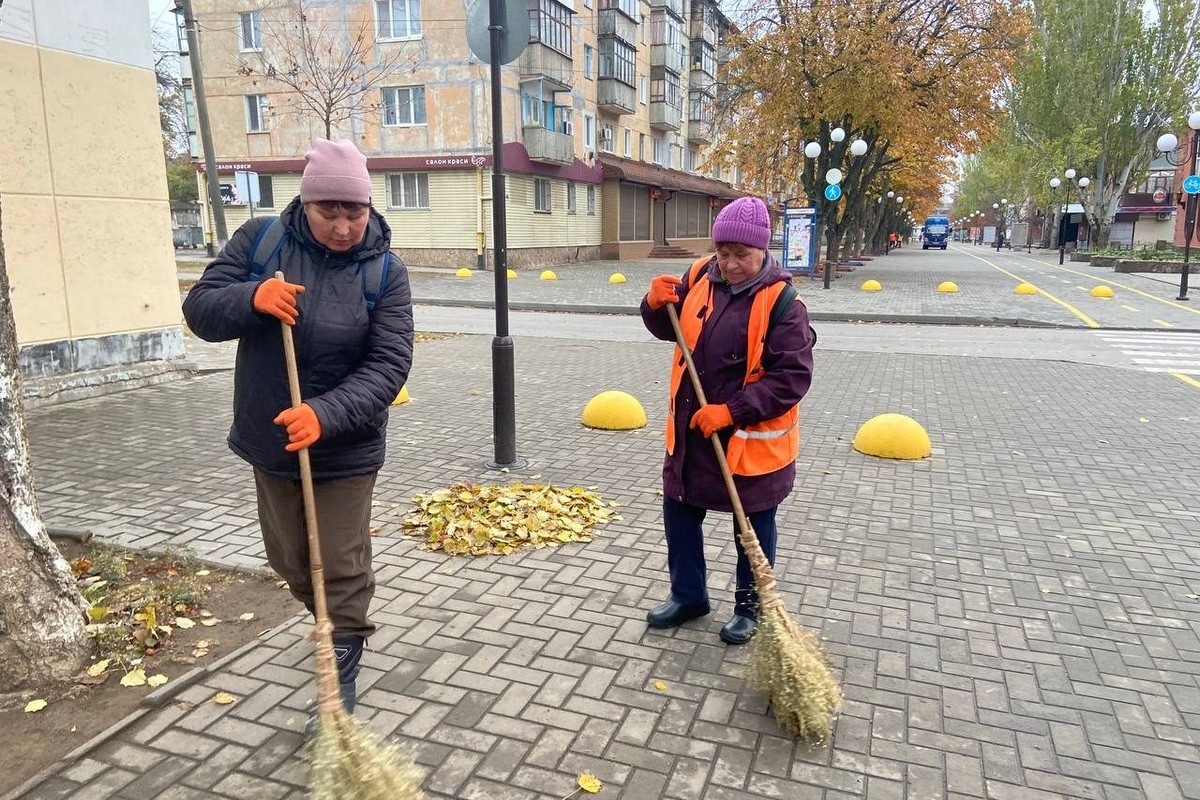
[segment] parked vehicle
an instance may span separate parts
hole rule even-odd
[[[949,218],[942,216],[931,216],[926,219],[922,231],[922,249],[925,250],[935,246],[946,251],[951,231]]]

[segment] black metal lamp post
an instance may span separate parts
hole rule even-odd
[[[1196,183],[1196,175],[1197,161],[1200,156],[1200,111],[1192,113],[1187,120],[1190,130],[1187,160],[1189,174],[1184,180],[1182,189],[1186,196],[1183,231],[1184,235],[1184,256],[1181,268],[1179,294],[1176,299],[1180,301],[1188,301],[1190,249],[1195,232],[1198,202],[1197,187],[1188,185]],[[1182,163],[1175,155],[1179,142],[1175,134],[1165,133],[1157,140],[1157,149],[1167,157],[1169,163],[1176,166]]]

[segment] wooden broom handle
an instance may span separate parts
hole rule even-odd
[[[715,431],[709,438],[712,444],[729,496],[739,531],[739,537],[751,566],[759,596],[760,607],[765,610],[770,606],[783,605],[770,564],[744,511],[719,435]],[[674,304],[668,302],[666,309],[679,347],[685,360],[686,368],[701,408],[708,405],[690,349],[686,342]]]
[[[333,650],[331,625],[328,612],[314,490],[309,451],[307,447],[300,450],[298,454],[314,599],[315,629],[318,684],[318,707],[323,714],[340,707],[336,661]],[[281,320],[281,331],[286,362],[291,405],[294,410],[303,405],[292,327]],[[284,272],[278,270],[274,277],[285,281]]]

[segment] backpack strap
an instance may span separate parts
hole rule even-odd
[[[369,313],[373,312],[378,301],[385,292],[390,265],[391,255],[390,251],[386,251],[381,255],[362,263],[360,270],[360,274],[362,278],[362,291]]]
[[[798,298],[798,293],[794,285],[788,283],[776,299],[769,316],[767,329],[764,338],[764,342],[778,322],[782,320],[791,306]],[[817,341],[817,333],[811,325],[809,327],[814,347]]]
[[[254,241],[251,249],[250,280],[260,280],[266,277],[268,273],[268,266],[277,256],[286,235],[285,227],[279,224],[279,217],[271,217],[269,222],[261,228]]]

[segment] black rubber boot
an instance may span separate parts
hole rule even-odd
[[[359,672],[359,666],[363,651],[365,640],[363,636],[335,636],[333,640],[334,652],[338,668],[339,690],[343,706],[348,714],[353,714],[356,704],[356,679]]]
[[[752,589],[737,589],[735,593],[734,615],[722,628],[719,635],[722,641],[732,645],[741,645],[749,642],[756,632],[758,608],[758,599],[756,591]]]

